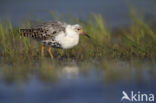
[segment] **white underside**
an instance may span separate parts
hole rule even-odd
[[[79,35],[77,34],[73,35],[69,35],[62,32],[63,33],[61,33],[55,37],[55,41],[59,42],[61,45],[63,49],[69,49],[77,45],[79,41]]]
[[[61,32],[57,35],[55,37],[54,42],[52,39],[41,41],[42,42],[52,42],[53,43],[58,42],[61,46],[63,49],[69,49],[75,46],[79,43],[79,33],[78,33],[75,31],[74,30],[71,25],[70,25],[66,27],[66,32],[63,31]]]

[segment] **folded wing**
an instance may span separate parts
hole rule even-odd
[[[66,24],[66,23],[58,21],[54,22],[49,22],[33,27],[29,29],[20,29],[21,33],[21,35],[22,35],[26,37],[30,37],[37,40],[44,40],[51,39],[53,38],[61,32],[65,32]]]

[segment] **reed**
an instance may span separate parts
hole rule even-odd
[[[99,14],[93,14],[89,17],[88,17],[87,21],[82,21],[77,18],[71,18],[68,20],[71,24],[73,22],[80,23],[91,37],[91,39],[86,38],[81,36],[79,45],[70,50],[52,49],[54,54],[55,58],[60,60],[65,59],[87,60],[93,59],[114,58],[139,58],[146,58],[155,59],[156,57],[156,36],[154,28],[145,22],[144,21],[144,20],[140,18],[134,10],[132,10],[131,13],[132,23],[129,27],[125,28],[118,29],[117,31],[109,30],[105,24],[103,17]],[[0,52],[1,60],[8,60],[6,61],[19,60],[26,61],[39,60],[41,59],[41,55],[40,51],[41,47],[35,40],[31,40],[30,38],[21,37],[20,35],[19,28],[15,27],[13,27],[12,23],[9,21],[1,21],[0,24]],[[31,21],[27,21],[20,26],[22,27],[30,27],[31,25]],[[54,18],[58,20],[58,16],[51,12]],[[45,52],[45,57],[48,57],[48,53]],[[63,16],[61,19],[63,20]]]

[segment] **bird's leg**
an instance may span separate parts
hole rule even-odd
[[[43,44],[41,50],[41,55],[44,56],[44,50],[45,46]]]
[[[53,54],[52,56],[51,48],[49,48],[48,51],[51,58],[52,60],[53,58]]]

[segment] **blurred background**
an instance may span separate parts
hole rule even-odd
[[[128,92],[128,95],[131,91],[145,93],[149,94],[152,93],[156,95],[156,52],[156,17],[156,0],[0,0],[0,103],[121,103],[122,91]],[[55,13],[59,19],[63,17],[64,21],[68,22],[68,19],[74,18],[73,22],[82,24],[87,32],[91,35],[92,39],[81,38],[80,44],[76,47],[70,50],[60,50],[54,49],[53,53],[54,53],[55,60],[51,61],[47,52],[46,52],[44,57],[41,57],[40,47],[39,43],[28,38],[21,37],[18,29],[22,27],[30,27],[34,23],[44,22],[54,20],[55,20]],[[113,32],[112,30],[118,28],[122,28],[121,30]],[[137,11],[132,15],[131,10]],[[128,101],[123,101],[123,103],[128,103]],[[29,22],[22,23],[27,20]]]
[[[19,23],[25,19],[29,19],[34,20],[38,19],[40,20],[47,21],[52,20],[52,16],[51,16],[50,12],[53,11],[59,15],[64,15],[65,20],[66,18],[67,20],[69,16],[74,16],[83,20],[87,19],[88,16],[93,13],[100,14],[103,16],[109,28],[110,27],[115,27],[128,25],[130,22],[130,15],[129,17],[130,12],[130,8],[132,8],[132,7],[137,9],[138,13],[143,14],[146,19],[150,21],[152,18],[153,20],[156,13],[154,11],[156,8],[155,4],[155,0],[106,0],[57,0],[10,0],[1,0],[0,3],[0,15],[1,19],[7,19],[11,20],[14,24],[18,25]]]

